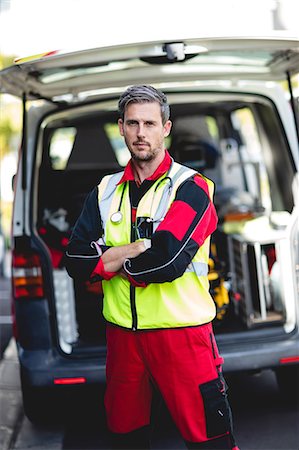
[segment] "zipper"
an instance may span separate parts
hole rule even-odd
[[[136,299],[136,292],[135,287],[130,284],[130,303],[132,318],[132,331],[137,331],[137,320]],[[129,186],[129,194],[131,213],[131,235],[130,237],[131,243],[136,241],[136,236],[135,219],[133,222],[132,217],[132,210],[131,193],[130,184]]]
[[[137,313],[136,308],[135,287],[131,285],[130,286],[130,300],[132,316],[132,329],[133,331],[137,331]]]

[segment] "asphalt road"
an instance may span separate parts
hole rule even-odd
[[[241,450],[299,450],[299,420],[298,401],[292,405],[283,401],[277,387],[276,380],[272,371],[266,371],[259,375],[240,375],[228,378],[230,400],[233,410],[235,434],[237,442]],[[96,414],[88,414],[86,410],[82,421],[82,414],[76,415],[77,419],[71,420],[64,430],[63,449],[105,449],[106,435],[104,427],[100,425]],[[156,413],[152,442],[152,448],[156,450],[161,449],[185,449],[184,444],[177,432],[163,404]]]
[[[0,359],[1,359],[4,351],[11,337],[12,333],[11,315],[10,296],[10,279],[5,277],[0,277]]]
[[[298,403],[291,404],[284,402],[279,393],[274,375],[271,371],[266,371],[259,375],[239,375],[228,379],[231,403],[233,408],[236,440],[241,450],[299,450],[299,424]],[[22,450],[27,449],[42,450],[75,449],[79,450],[90,449],[99,450],[110,449],[107,431],[102,416],[102,410],[99,406],[101,398],[94,395],[90,398],[86,397],[80,400],[70,399],[70,410],[61,425],[49,425],[41,427],[34,426],[24,417],[18,421],[14,434],[13,445],[8,449]],[[151,447],[154,450],[184,450],[185,446],[165,408],[162,403],[155,413]]]

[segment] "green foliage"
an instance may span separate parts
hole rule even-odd
[[[12,65],[13,65],[14,61],[16,57],[12,55],[4,55],[0,53],[0,70],[1,70]]]
[[[10,151],[10,141],[15,131],[12,126],[11,119],[8,117],[2,117],[4,118],[0,118],[0,140],[1,156],[2,156]]]
[[[8,103],[6,94],[0,94],[0,159],[7,153],[13,150],[11,147],[11,143],[13,138],[20,133],[20,119],[19,117],[21,111],[17,99],[15,103],[10,100]],[[10,55],[5,55],[0,53],[0,70],[4,69],[12,65],[16,56]]]

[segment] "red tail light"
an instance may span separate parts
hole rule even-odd
[[[280,359],[280,363],[282,364],[286,364],[297,363],[299,362],[299,356],[296,355],[296,356],[285,357]]]
[[[264,251],[267,258],[268,267],[268,271],[270,275],[273,266],[276,261],[276,252],[274,244],[264,245]]]
[[[25,298],[40,298],[44,297],[44,289],[43,284],[41,264],[39,255],[30,250],[29,251],[23,252],[14,251],[12,259],[12,282],[14,298],[16,299]]]
[[[67,385],[78,384],[82,384],[86,383],[86,378],[84,377],[74,377],[72,378],[58,378],[54,379],[54,384],[59,385]]]

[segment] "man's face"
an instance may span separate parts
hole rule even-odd
[[[147,103],[132,103],[127,106],[124,116],[124,120],[120,119],[118,122],[120,133],[124,138],[132,157],[136,161],[152,161],[162,152],[164,152],[164,138],[169,135],[171,127],[171,121],[169,120],[163,125],[162,121],[160,105],[156,102]]]

